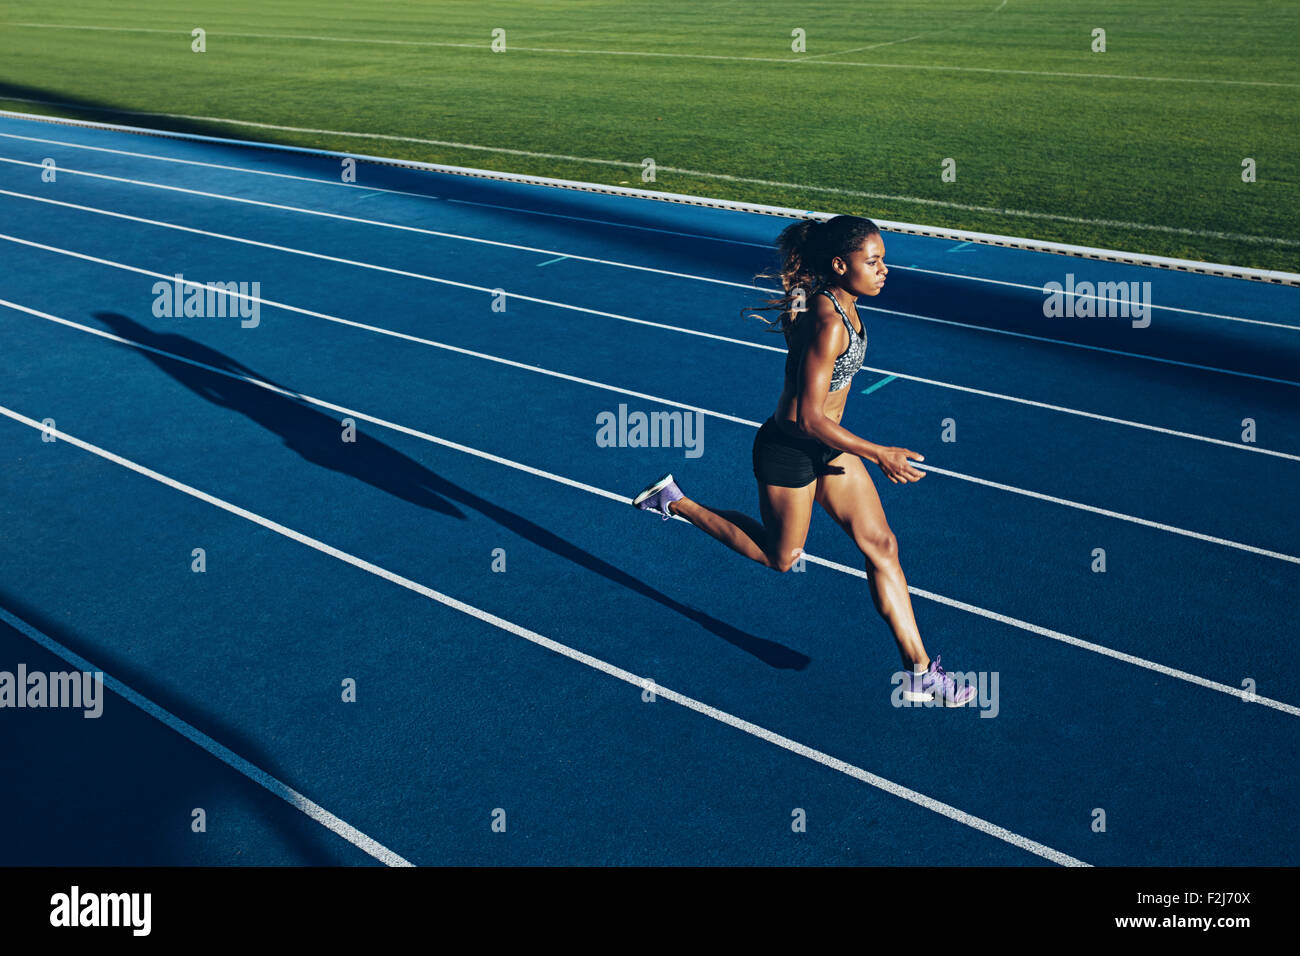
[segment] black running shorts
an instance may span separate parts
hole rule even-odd
[[[815,439],[792,436],[777,425],[773,416],[762,424],[754,441],[752,452],[753,472],[758,481],[765,484],[787,487],[804,487],[816,480],[818,476],[825,473],[825,465],[843,453]]]

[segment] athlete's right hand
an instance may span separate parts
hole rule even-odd
[[[924,476],[924,472],[915,468],[908,459],[914,459],[918,461],[924,461],[924,456],[908,449],[893,447],[881,448],[876,462],[892,483],[907,483],[919,480]]]

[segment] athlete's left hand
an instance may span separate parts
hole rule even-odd
[[[917,481],[924,477],[924,473],[914,467],[908,459],[914,459],[918,461],[924,461],[924,457],[918,453],[904,448],[889,447],[881,450],[877,459],[878,465],[892,483],[907,483]]]

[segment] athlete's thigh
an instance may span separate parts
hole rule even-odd
[[[834,458],[834,465],[843,469],[842,473],[821,475],[817,478],[815,499],[825,510],[863,550],[887,547],[892,535],[877,491],[862,459],[856,455],[845,453]]]
[[[769,544],[777,549],[773,557],[793,561],[793,551],[804,548],[810,523],[816,486],[815,482],[801,488],[786,487],[759,482],[758,487],[761,519],[771,534]]]

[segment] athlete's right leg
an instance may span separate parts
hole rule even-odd
[[[760,483],[758,487],[762,524],[741,512],[709,508],[686,496],[667,505],[670,512],[678,514],[737,552],[767,567],[784,572],[792,566],[806,541],[817,486],[814,482],[802,488],[793,488]]]

